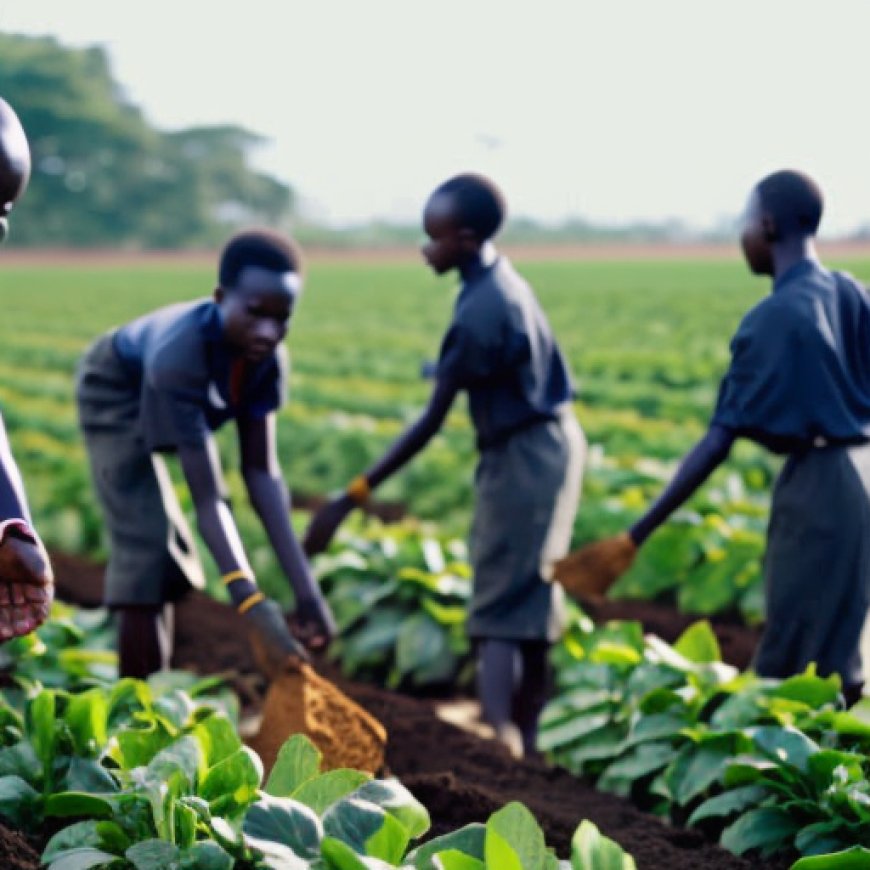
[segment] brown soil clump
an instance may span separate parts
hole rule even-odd
[[[273,680],[263,701],[262,722],[259,732],[249,743],[260,756],[267,774],[271,770],[281,746],[294,733],[304,733],[322,752],[322,769],[353,768],[375,774],[383,768],[387,734],[380,722],[351,700],[332,683],[317,674],[309,665],[289,669]]]
[[[0,867],[4,870],[39,870],[41,863],[37,854],[22,833],[6,827],[0,822]]]

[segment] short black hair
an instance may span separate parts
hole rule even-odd
[[[457,206],[457,215],[461,228],[470,228],[480,240],[485,241],[493,237],[501,226],[506,215],[506,201],[500,189],[489,179],[479,174],[465,173],[451,178],[444,182],[434,191],[433,195],[448,195],[452,197]]]
[[[288,272],[301,273],[302,269],[301,253],[295,243],[287,237],[271,230],[256,229],[239,232],[227,242],[220,256],[218,275],[219,285],[225,289],[231,289],[236,283],[240,272],[247,266],[255,266],[278,272]]]
[[[787,236],[797,235],[812,236],[817,232],[823,212],[824,202],[822,191],[816,182],[805,173],[795,170],[781,170],[767,176],[758,183],[757,189],[762,209],[771,215],[779,232]]]

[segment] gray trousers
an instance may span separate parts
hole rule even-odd
[[[568,551],[574,519],[578,508],[586,446],[585,438],[572,412],[566,411],[559,420],[544,423],[514,434],[506,443],[483,451],[476,471],[475,486],[476,503],[470,538],[470,554],[473,572],[473,591],[467,623],[468,635],[474,638],[496,638],[523,641],[556,641],[565,627],[564,595],[560,584],[550,582],[552,563]]]
[[[810,662],[816,662],[820,675],[839,673],[845,686],[853,686],[863,681],[860,647],[861,634],[870,601],[870,444],[853,447],[828,447],[794,455],[787,460],[774,488],[764,566],[766,610],[766,626],[753,664],[761,676],[784,677],[802,672]]]
[[[104,600],[107,606],[156,605],[177,600],[192,588],[204,588],[204,576],[190,529],[178,502],[167,467],[162,457],[148,451],[138,431],[138,392],[130,387],[129,378],[115,355],[110,334],[98,340],[83,356],[77,372],[76,393],[79,418],[90,463],[92,480],[102,509],[109,537],[110,552],[106,573]]]

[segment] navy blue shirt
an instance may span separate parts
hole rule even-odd
[[[778,452],[788,452],[817,443],[854,443],[870,440],[870,301],[864,288],[848,274],[828,271],[815,261],[804,260],[794,265],[774,282],[773,293],[753,308],[744,318],[731,343],[732,363],[721,385],[712,423],[730,428]]]
[[[232,418],[263,418],[282,405],[285,386],[286,353],[282,345],[272,356],[258,363],[245,365],[236,395],[232,395],[231,372],[236,357],[232,355],[224,337],[219,308],[212,300],[167,306],[119,328],[114,335],[113,346],[134,390],[139,394],[139,423],[148,450],[171,450],[181,446],[198,446],[205,442],[210,433]]]
[[[442,342],[436,375],[450,379],[468,393],[469,409],[481,450],[502,442],[513,433],[539,420],[555,418],[559,407],[573,398],[573,391],[567,367],[544,314],[530,287],[505,258],[500,256],[489,266],[479,265],[465,276],[455,307],[453,320]]]

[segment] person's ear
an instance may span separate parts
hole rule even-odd
[[[474,251],[475,253],[480,247],[480,243],[475,232],[470,228],[465,227],[458,230],[457,237],[463,249],[470,252]]]
[[[223,301],[225,297],[225,291],[221,286],[217,286],[213,292],[213,298],[216,304],[220,305]]]

